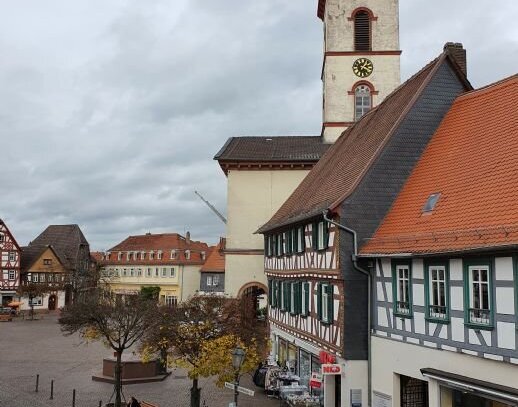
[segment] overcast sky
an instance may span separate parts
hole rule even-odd
[[[129,235],[147,232],[190,232],[193,238],[215,243],[225,227],[192,192],[197,189],[220,210],[226,211],[226,178],[212,157],[230,136],[245,135],[319,134],[321,125],[322,22],[316,17],[316,0],[141,0],[27,0],[23,1],[2,1],[0,5],[0,194],[0,214],[21,245],[25,245],[50,224],[79,223],[93,250],[110,248]],[[516,73],[518,62],[518,1],[514,0],[400,0],[400,27],[403,81],[440,53],[446,41],[463,42],[467,50],[470,81],[477,87]]]

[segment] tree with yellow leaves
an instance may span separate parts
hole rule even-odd
[[[246,355],[241,371],[248,372],[256,368],[261,357],[258,344],[258,339],[263,340],[262,336],[264,332],[260,329],[256,329],[254,333],[242,329],[246,324],[240,320],[243,308],[239,300],[231,299],[214,295],[195,296],[173,308],[162,308],[157,319],[158,323],[153,331],[148,332],[142,346],[142,356],[146,358],[157,353],[163,356],[167,354],[170,364],[187,369],[189,377],[192,381],[191,396],[191,407],[200,407],[200,398],[199,377],[218,376],[218,385],[223,386],[225,381],[233,380],[235,372],[232,368],[231,359],[231,352],[237,345],[245,349]]]

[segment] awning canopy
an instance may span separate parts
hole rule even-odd
[[[424,376],[441,382],[449,386],[460,390],[474,393],[488,398],[495,399],[509,403],[514,406],[518,406],[518,389],[505,386],[484,381],[452,373],[430,368],[424,368],[420,371]]]
[[[18,307],[24,304],[23,302],[19,301],[15,301],[8,303],[7,306],[10,307]]]

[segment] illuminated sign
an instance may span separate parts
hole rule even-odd
[[[325,364],[321,366],[323,376],[324,375],[338,375],[342,374],[343,368],[342,370],[342,365],[336,364]]]

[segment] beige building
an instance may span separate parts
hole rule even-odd
[[[189,231],[185,237],[175,233],[161,234],[149,234],[129,237],[105,253],[99,262],[102,268],[103,281],[108,284],[115,293],[123,295],[139,293],[142,287],[160,287],[160,302],[167,305],[173,305],[193,295],[199,290],[200,282],[200,268],[204,263],[210,248],[205,242],[191,241]]]
[[[264,274],[264,245],[262,236],[255,234],[258,228],[267,222],[291,194],[332,143],[341,135],[343,131],[380,102],[400,84],[400,62],[398,0],[319,0],[318,15],[324,23],[323,90],[323,118],[321,135],[312,137],[232,137],[215,156],[228,179],[227,206],[227,242],[225,252],[225,292],[235,297],[246,292],[259,294],[266,290],[266,278]]]

